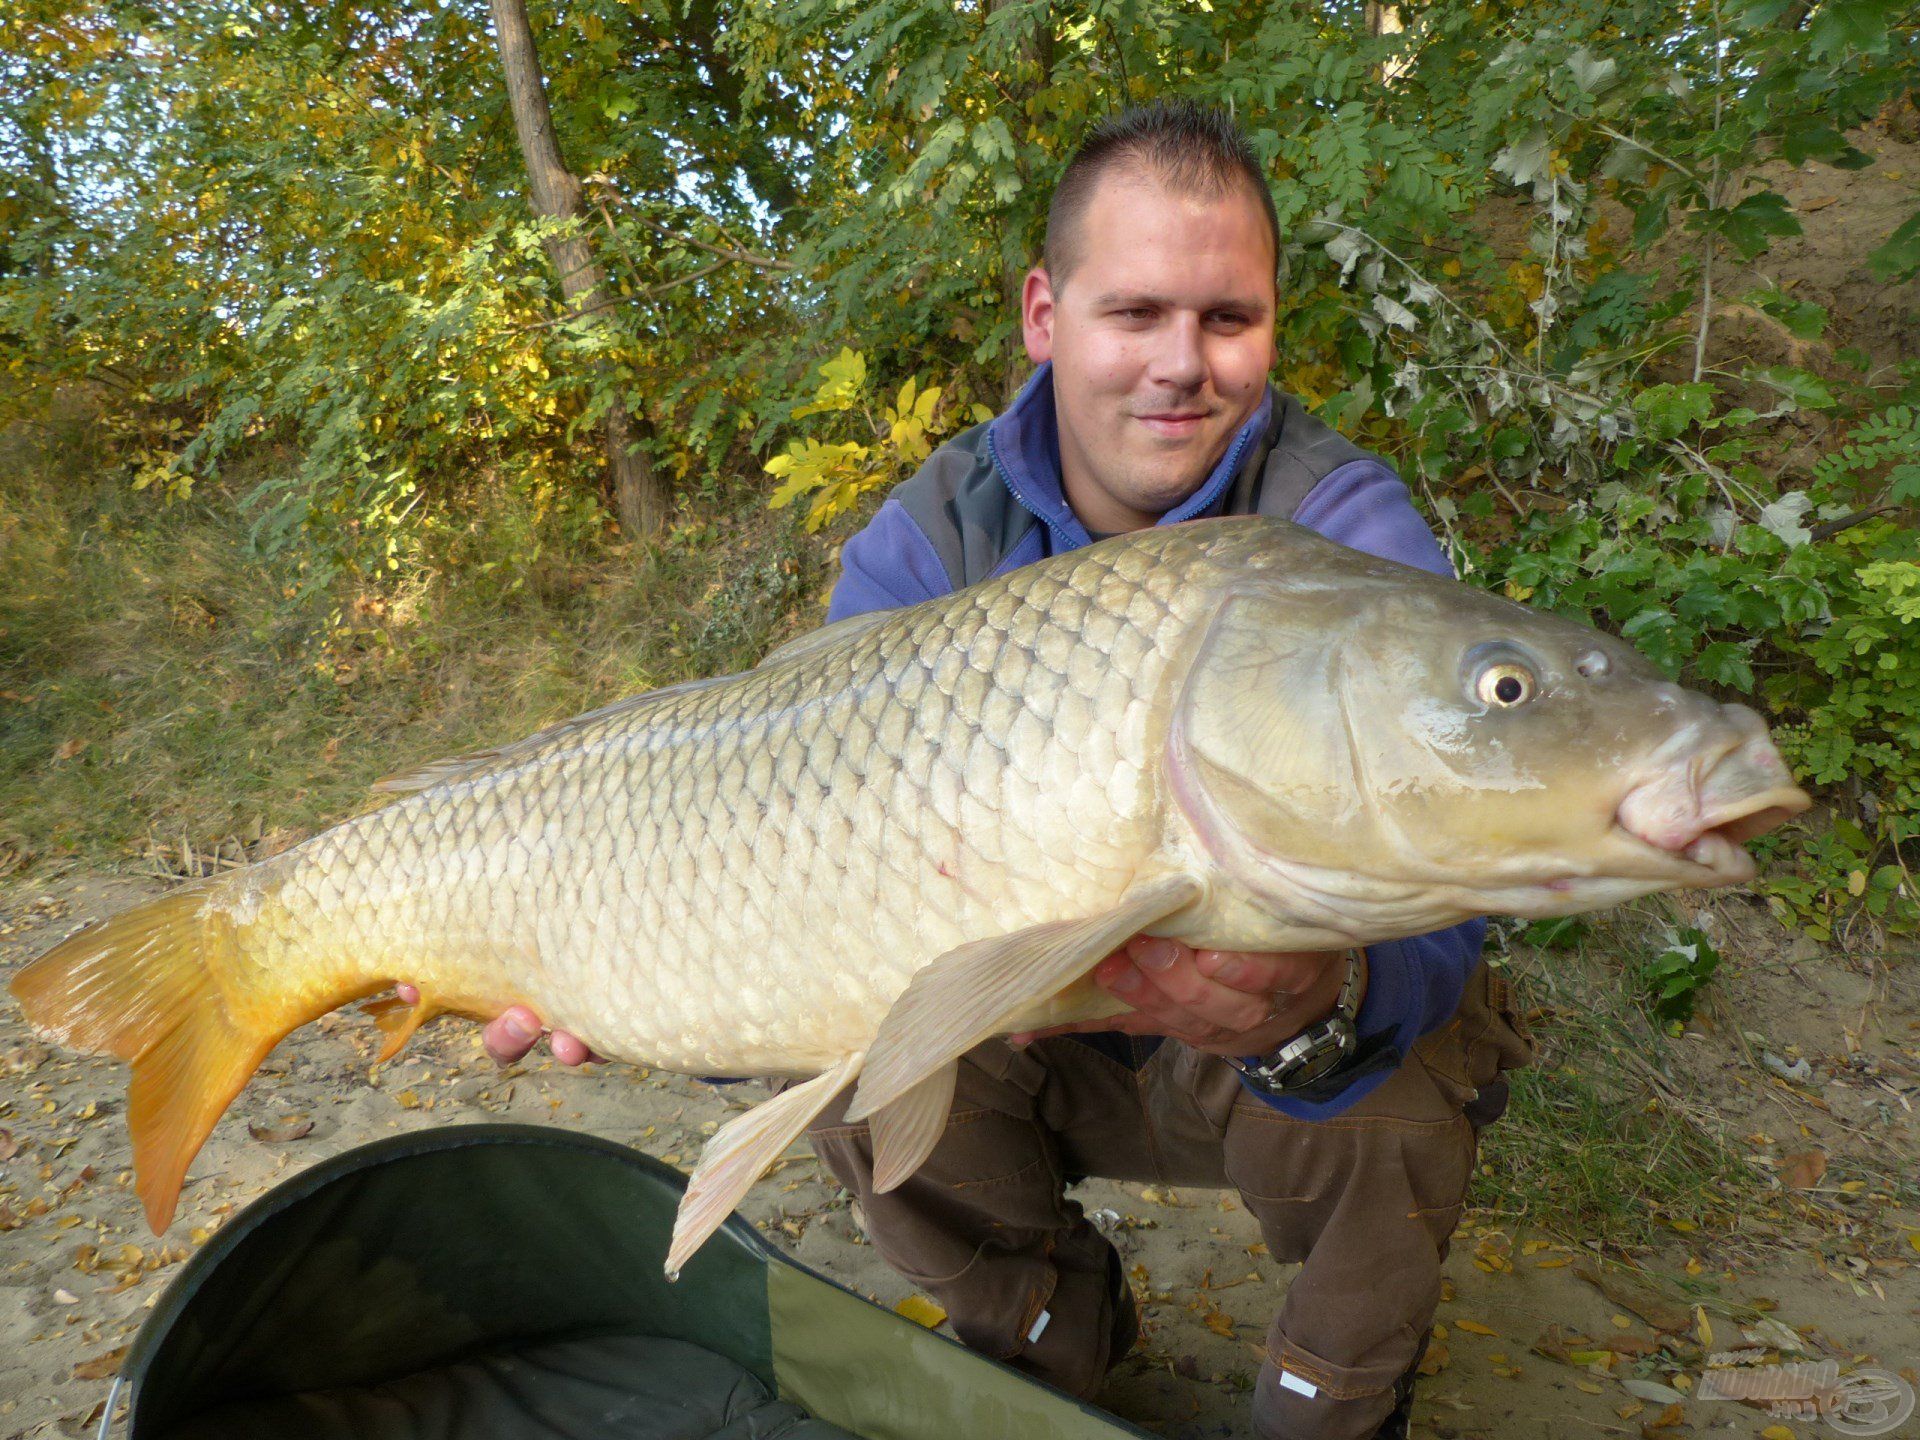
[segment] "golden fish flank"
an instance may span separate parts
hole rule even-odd
[[[408,794],[247,872],[191,886],[62,943],[13,982],[31,1020],[54,1037],[135,1061],[129,1121],[149,1218],[165,1227],[192,1154],[270,1047],[298,1024],[406,978],[422,988],[417,1011],[382,1016],[394,1051],[429,1012],[491,1013],[524,1002],[608,1056],[697,1073],[813,1076],[716,1133],[692,1179],[669,1262],[675,1268],[836,1092],[858,1078],[854,1110],[873,1119],[882,1180],[904,1180],[940,1135],[958,1054],[989,1035],[1119,1009],[1084,976],[1117,943],[1144,930],[1225,948],[1337,947],[1423,932],[1482,913],[1567,914],[1672,886],[1736,883],[1752,875],[1739,844],[1805,805],[1753,714],[1674,687],[1621,642],[1438,578],[1355,553],[1286,523],[1246,517],[1156,529],[1059,556],[953,596],[828,627],[774,653],[754,671],[634,697],[499,750],[425,767],[388,785]]]

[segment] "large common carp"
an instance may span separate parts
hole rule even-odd
[[[409,979],[422,993],[416,1010],[388,1016],[390,1056],[429,1012],[487,1015],[523,1002],[603,1055],[698,1074],[811,1077],[723,1127],[707,1145],[684,1200],[667,1267],[675,1270],[836,1093],[858,1080],[851,1116],[871,1119],[882,1190],[911,1174],[943,1130],[959,1055],[986,1037],[1124,1009],[1086,977],[1100,959],[1140,931],[1228,949],[1333,949],[1422,933],[1478,915],[1564,916],[1663,889],[1742,883],[1754,873],[1742,842],[1806,806],[1755,713],[1674,686],[1623,642],[1453,582],[1354,552],[1281,521],[1237,517],[1148,530],[1061,555],[948,597],[832,625],[772,654],[754,671],[632,697],[503,748],[434,764],[386,783],[404,796],[246,870],[187,886],[65,940],[12,982],[31,1022],[57,1040],[133,1061],[128,1115],[141,1194],[156,1230],[169,1223],[187,1165],[236,1093],[282,1036],[336,1007]]]

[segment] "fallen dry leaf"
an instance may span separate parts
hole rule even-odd
[[[1789,1188],[1797,1190],[1808,1190],[1816,1186],[1825,1175],[1827,1167],[1827,1157],[1824,1151],[1815,1149],[1784,1157],[1777,1172],[1783,1184]]]
[[[1659,1382],[1634,1378],[1620,1380],[1622,1388],[1639,1400],[1671,1406],[1683,1401],[1685,1396],[1673,1388]]]
[[[129,1347],[122,1345],[110,1351],[73,1365],[71,1379],[94,1381],[109,1378],[117,1373]]]
[[[1575,1275],[1592,1285],[1613,1302],[1637,1314],[1657,1330],[1676,1331],[1687,1329],[1692,1321],[1690,1311],[1665,1300],[1645,1283],[1619,1273],[1599,1271],[1589,1266],[1575,1266]]]
[[[1623,1334],[1608,1337],[1596,1343],[1615,1354],[1636,1357],[1652,1356],[1662,1348],[1657,1342],[1647,1337],[1630,1334]]]
[[[0,1129],[0,1164],[10,1160],[20,1152],[20,1144],[10,1131]]]
[[[90,743],[85,737],[74,737],[62,742],[55,748],[52,758],[55,763],[61,763],[72,759],[81,753]]]
[[[306,1137],[314,1127],[314,1123],[310,1118],[290,1117],[279,1125],[268,1125],[248,1124],[249,1133],[256,1141],[269,1142],[289,1142]]]
[[[1450,1350],[1445,1344],[1436,1343],[1430,1345],[1418,1368],[1418,1375],[1431,1377],[1447,1367],[1450,1362]]]
[[[947,1312],[933,1301],[915,1293],[896,1303],[895,1312],[928,1329],[934,1329],[947,1318]]]
[[[1454,1322],[1454,1328],[1467,1333],[1490,1337],[1497,1337],[1497,1331],[1483,1324],[1471,1320],[1459,1319]]]

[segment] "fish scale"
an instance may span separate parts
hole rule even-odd
[[[1740,842],[1806,805],[1754,714],[1682,692],[1621,643],[1443,579],[1350,551],[1284,522],[1248,517],[1157,528],[1057,556],[936,601],[841,623],[775,652],[754,671],[634,697],[494,751],[431,764],[385,785],[402,796],[251,869],[187,886],[64,941],[13,980],[30,1021],[53,1038],[134,1061],[128,1114],[141,1193],[156,1229],[168,1223],[190,1158],[272,1045],[303,1022],[405,979],[421,992],[407,1014],[377,1002],[388,1059],[427,1015],[448,1010],[486,1017],[521,1002],[605,1056],[699,1074],[789,1076],[800,1082],[719,1129],[690,1180],[666,1264],[673,1271],[836,1092],[857,1081],[847,1118],[872,1123],[878,1185],[900,1184],[930,1152],[945,1124],[958,1058],[981,1038],[1124,1010],[1089,978],[1098,960],[1141,932],[1227,949],[1334,949],[1436,929],[1475,914],[1566,915],[1671,886],[1736,883],[1752,873]],[[1503,714],[1485,680],[1519,674],[1531,704]]]
[[[1134,564],[1131,578],[1096,553],[1057,573],[1016,572],[994,590],[899,614],[832,650],[675,695],[590,725],[499,769],[441,783],[344,826],[274,861],[264,964],[287,969],[334,966],[371,979],[406,974],[425,990],[528,1005],[607,1056],[711,1074],[812,1074],[864,1042],[918,965],[968,939],[1112,903],[1159,834],[1155,796],[1139,782],[1151,741],[1143,712],[1164,672],[1164,643],[1150,633],[1091,664],[1081,626],[1096,609],[1112,617],[1104,637],[1175,624],[1173,570]]]

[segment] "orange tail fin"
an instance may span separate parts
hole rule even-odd
[[[32,1024],[50,1038],[72,1047],[107,1052],[133,1063],[128,1116],[138,1188],[154,1231],[164,1231],[172,1218],[187,1167],[218,1119],[276,1043],[296,1027],[353,997],[345,994],[320,999],[293,994],[231,993],[219,978],[248,974],[237,962],[236,930],[224,910],[207,904],[206,886],[192,885],[77,933],[25,968],[9,986]]]

